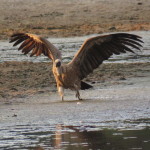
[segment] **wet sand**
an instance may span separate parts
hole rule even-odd
[[[27,32],[32,33],[39,34],[46,37],[57,37],[87,35],[97,33],[95,34],[106,32],[122,31],[145,30],[150,30],[150,14],[149,16],[150,8],[150,4],[148,0],[102,0],[88,0],[84,1],[78,0],[45,0],[39,1],[41,0],[25,0],[27,1],[21,0],[1,0],[0,11],[0,39],[8,39],[10,35],[14,32]]]
[[[23,98],[30,97],[36,94],[41,94],[45,93],[49,94],[54,93],[52,94],[57,94],[56,84],[51,70],[52,66],[51,61],[50,63],[42,62],[44,63],[22,62],[5,62],[0,64],[0,81],[1,85],[0,90],[0,99],[6,101],[13,98]],[[134,78],[141,79],[145,77],[149,78],[150,72],[150,63],[106,63],[104,64],[103,64],[85,79],[85,81],[94,86],[96,85],[97,87],[102,88],[106,88],[110,86],[116,85],[120,85],[124,86],[124,82],[121,81],[129,80],[130,78]]]
[[[140,119],[149,118],[150,108],[149,106],[150,102],[150,77],[150,64],[146,63],[142,64],[138,63],[139,64],[105,64],[99,69],[95,71],[98,72],[93,75],[94,76],[90,76],[86,79],[89,83],[93,83],[94,88],[89,90],[81,91],[82,101],[78,101],[75,97],[75,93],[69,90],[65,90],[65,100],[66,101],[62,102],[57,94],[56,89],[51,83],[49,87],[49,82],[53,82],[52,78],[48,81],[47,85],[41,84],[44,79],[45,69],[41,72],[42,78],[37,79],[37,78],[29,77],[27,71],[22,68],[22,72],[24,76],[26,71],[26,79],[18,80],[17,86],[21,80],[26,86],[22,86],[22,82],[20,87],[15,86],[13,81],[17,81],[14,76],[11,82],[7,82],[6,77],[5,80],[13,90],[6,89],[5,93],[9,95],[9,96],[1,100],[0,112],[1,116],[1,123],[4,125],[17,124],[21,124],[25,125],[30,124],[40,124],[40,126],[47,124],[55,125],[60,124],[71,125],[76,126],[80,124],[84,126],[85,125],[92,125],[108,127],[113,127],[111,128],[119,127],[130,128],[135,127],[139,127],[139,123],[132,123],[132,121]],[[37,68],[37,65],[34,64],[30,63],[31,68]],[[148,125],[146,122],[142,122],[144,127]],[[15,76],[18,75],[19,77],[19,71],[17,71]],[[36,82],[32,80],[37,80],[37,85],[34,83]],[[35,90],[33,93],[33,85]],[[7,69],[11,72],[10,68]],[[40,63],[38,65],[44,65]],[[130,122],[125,122],[128,120]],[[15,71],[15,67],[13,70]],[[22,78],[22,74],[20,77]],[[17,95],[16,93],[20,93]]]

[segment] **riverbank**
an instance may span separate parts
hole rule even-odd
[[[0,81],[1,85],[0,90],[0,100],[3,101],[8,100],[14,98],[24,98],[33,96],[33,95],[46,93],[53,94],[57,94],[57,90],[56,85],[51,69],[52,65],[51,63],[41,62],[37,63],[29,62],[3,62],[5,63],[0,63]],[[108,88],[113,85],[122,85],[123,87],[124,82],[121,82],[131,78],[135,78],[139,79],[145,77],[149,77],[150,75],[150,63],[104,63],[106,64],[102,64],[99,68],[95,70],[93,74],[89,75],[85,80],[87,82],[92,85],[96,88]]]
[[[146,0],[132,0],[134,1],[126,0],[111,0],[107,0],[103,1],[97,0],[92,1],[92,0],[83,1],[79,0],[65,1],[67,0],[50,0],[52,1],[45,0],[41,1],[37,0],[30,0],[22,1],[24,0],[15,1],[11,1],[1,0],[0,13],[1,14],[0,19],[0,39],[8,39],[12,33],[17,32],[25,32],[37,34],[41,35],[45,37],[65,37],[86,35],[93,34],[98,34],[106,32],[126,31],[141,30],[150,30],[150,21],[149,23],[150,17],[149,13],[150,11],[150,3]]]
[[[78,101],[74,96],[74,92],[65,91],[65,100],[63,103],[55,91],[34,94],[27,97],[15,97],[11,99],[2,101],[0,103],[0,121],[1,119],[0,128],[0,138],[1,142],[0,147],[3,149],[32,149],[36,150],[43,149],[61,149],[65,148],[78,149],[78,146],[85,148],[85,141],[87,147],[92,149],[110,146],[108,149],[114,148],[114,142],[117,150],[126,149],[128,144],[129,149],[149,149],[149,138],[150,117],[149,119],[150,109],[149,105],[150,89],[150,77],[149,64],[136,64],[141,67],[139,68],[132,64],[128,66],[130,72],[128,72],[130,78],[120,78],[117,80],[107,78],[106,82],[96,82],[93,89],[90,89],[85,91],[81,91],[82,101]],[[121,65],[119,70],[123,73],[128,70]],[[105,139],[106,142],[97,142],[99,139]],[[107,77],[109,71],[105,70],[105,74]],[[122,143],[118,145],[118,137]],[[98,140],[94,140],[88,137],[94,137]],[[113,70],[111,64],[109,70]],[[110,130],[109,134],[104,132]]]

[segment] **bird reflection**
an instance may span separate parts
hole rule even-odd
[[[62,138],[62,126],[58,124],[57,126],[56,124],[56,128],[55,137],[54,146],[57,148],[61,148]]]
[[[64,146],[73,146],[78,147],[78,149],[85,147],[85,149],[92,149],[99,148],[106,144],[107,142],[104,140],[106,139],[104,135],[101,131],[92,131],[88,132],[85,127],[79,127],[69,126],[65,126],[57,125],[56,128],[55,137],[53,143],[52,142],[53,147],[60,149],[60,148],[64,148]],[[70,132],[68,132],[68,129],[70,129]]]
[[[149,141],[149,128],[146,128],[142,130],[126,130],[120,131],[115,129],[111,129],[95,130],[96,128],[93,126],[66,126],[59,124],[55,126],[55,131],[49,131],[42,133],[42,135],[48,135],[45,137],[46,136],[39,138],[37,134],[37,137],[39,140],[38,146],[33,149],[34,150],[38,150],[53,149],[58,149],[77,150],[75,149],[82,150],[86,150],[93,149],[91,150],[103,149],[108,150],[113,149],[117,150],[126,149],[131,149],[135,148],[139,149],[143,149],[143,143],[139,144],[139,140],[142,141]],[[146,149],[150,149],[149,145],[145,145]],[[41,134],[41,133],[40,132],[39,137]]]

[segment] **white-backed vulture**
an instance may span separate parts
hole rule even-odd
[[[143,43],[143,42],[139,36],[133,34],[123,33],[118,33],[98,36],[90,38],[85,41],[72,60],[72,61],[67,64],[63,64],[62,61],[61,53],[60,52],[54,45],[44,38],[39,36],[27,33],[16,33],[11,36],[10,43],[15,42],[13,46],[15,46],[21,43],[22,43],[18,49],[18,50],[22,50],[22,53],[26,54],[30,52],[31,51],[30,57],[34,55],[38,56],[42,54],[43,54],[51,59],[53,63],[53,68],[52,68],[54,76],[56,80],[58,91],[60,95],[62,100],[64,99],[64,89],[70,89],[76,91],[76,97],[80,100],[81,100],[79,92],[79,90],[91,88],[92,86],[82,81],[88,75],[93,72],[93,70],[97,68],[103,61],[108,59],[108,58],[114,54],[118,55],[121,53],[131,52],[134,53],[133,49],[138,50],[142,47],[141,43]]]

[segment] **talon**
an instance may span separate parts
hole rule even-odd
[[[80,94],[78,90],[76,93],[76,97],[80,100],[82,100],[82,98],[80,98]]]
[[[79,98],[79,100],[84,100],[81,98]]]
[[[79,96],[81,95],[78,95],[78,99],[80,100],[84,100]]]

